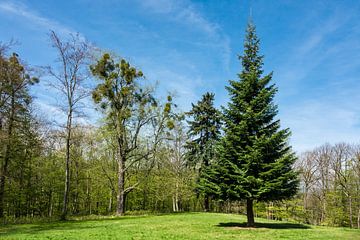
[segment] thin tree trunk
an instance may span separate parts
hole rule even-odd
[[[173,212],[176,212],[176,203],[175,196],[173,196],[172,199]]]
[[[143,190],[143,196],[142,207],[145,211],[147,208],[146,209],[147,203],[147,184],[145,183],[146,184]]]
[[[205,195],[204,200],[204,210],[205,212],[209,212],[209,208],[211,207],[209,207],[210,203],[210,200],[208,195]]]
[[[179,199],[178,194],[179,196],[179,188],[178,183],[176,180],[176,185],[175,200],[175,204],[176,212],[180,211],[179,210]]]
[[[353,226],[353,221],[352,206],[352,197],[353,196],[349,195],[349,213],[350,227],[351,229]]]
[[[50,190],[49,197],[49,203],[48,216],[51,217],[52,217],[52,212],[53,206],[52,201],[52,197],[53,193],[52,195],[52,190]]]
[[[73,189],[75,190],[74,197],[74,201],[73,199],[74,204],[73,209],[74,213],[77,214],[80,212],[79,207],[79,184],[80,186],[79,179],[79,163],[76,159],[75,164],[75,185]]]
[[[321,218],[320,224],[324,223],[325,219],[326,209],[326,200],[325,195],[322,200],[323,201],[322,205]]]
[[[176,180],[175,187],[175,192],[173,196],[173,210],[174,212],[178,212],[179,211],[178,196],[178,183]]]
[[[118,163],[118,186],[117,205],[117,215],[121,216],[125,214],[125,172],[125,161],[122,156],[121,156]]]
[[[110,190],[110,195],[108,209],[108,213],[111,213],[112,209],[112,204],[113,192],[114,191]]]
[[[254,227],[255,225],[254,219],[253,204],[253,200],[251,199],[247,199],[247,226],[250,227]]]
[[[67,132],[66,141],[66,158],[65,177],[65,186],[63,200],[63,206],[61,216],[60,215],[61,220],[66,220],[67,212],[68,197],[69,193],[70,185],[70,142],[71,138],[72,118],[72,110],[70,109],[68,114],[67,125],[67,129],[66,127]]]

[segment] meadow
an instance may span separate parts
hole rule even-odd
[[[133,216],[117,217],[107,217],[102,219],[92,220],[80,220],[74,219],[69,221],[31,224],[5,225],[0,226],[0,239],[120,239],[124,240],[129,239],[236,239],[290,239],[294,240],[299,239],[336,239],[349,240],[360,239],[360,230],[355,229],[319,226],[313,226],[281,221],[274,221],[260,218],[256,218],[256,228],[250,228],[246,227],[246,216],[242,215],[217,213],[179,213],[177,214]]]

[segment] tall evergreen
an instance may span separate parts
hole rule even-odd
[[[280,129],[280,121],[275,119],[278,112],[273,100],[277,90],[274,84],[270,84],[272,73],[263,76],[263,56],[259,54],[259,42],[254,24],[250,22],[247,27],[247,33],[244,45],[244,54],[238,58],[242,61],[242,70],[237,81],[229,80],[230,86],[226,87],[230,96],[230,101],[224,111],[225,133],[220,145],[220,159],[217,166],[207,171],[206,178],[202,179],[203,185],[206,185],[209,192],[223,200],[247,200],[247,226],[254,226],[253,201],[265,201],[282,200],[292,197],[297,191],[298,184],[297,175],[292,166],[296,158],[288,143],[288,139],[290,135],[290,129]]]
[[[190,112],[188,112],[188,116],[192,117],[192,120],[188,120],[189,128],[188,135],[191,140],[187,142],[186,147],[188,150],[187,155],[187,159],[190,165],[196,166],[199,170],[200,175],[204,168],[208,167],[215,154],[215,145],[220,137],[221,119],[219,111],[214,107],[214,94],[208,92],[203,95],[201,100],[196,104],[192,104],[192,108]],[[205,192],[204,201],[204,207],[205,211],[209,211],[209,197]]]

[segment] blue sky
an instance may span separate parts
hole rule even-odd
[[[296,151],[305,151],[327,142],[332,143],[343,141],[358,144],[360,136],[360,2],[341,0],[304,0],[300,1],[290,0],[222,0],[193,1],[187,0],[76,0],[50,1],[34,0],[14,1],[0,0],[0,41],[5,42],[13,38],[22,43],[14,48],[26,62],[33,66],[43,66],[53,63],[56,56],[54,50],[50,47],[48,33],[51,28],[63,36],[77,32],[100,48],[110,50],[128,59],[136,66],[141,68],[150,81],[159,83],[158,92],[163,96],[167,91],[176,92],[176,100],[183,110],[188,110],[191,103],[197,101],[204,92],[209,91],[216,93],[216,106],[225,105],[227,100],[227,93],[224,87],[241,70],[237,55],[241,54],[245,27],[249,17],[250,8],[261,42],[261,51],[265,56],[265,72],[274,71],[273,81],[277,84],[279,91],[275,101],[279,106],[279,116],[283,127],[289,127],[292,132],[291,143]],[[53,95],[42,83],[33,90],[36,99],[36,103],[43,112],[58,114],[54,107]]]

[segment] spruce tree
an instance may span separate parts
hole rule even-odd
[[[223,200],[247,200],[247,223],[249,227],[254,227],[253,201],[270,201],[287,199],[291,197],[297,192],[298,184],[297,173],[293,170],[292,166],[296,158],[288,143],[290,129],[281,129],[279,120],[274,119],[278,112],[274,99],[277,89],[275,85],[270,83],[272,79],[272,73],[263,76],[263,56],[259,55],[259,42],[254,24],[250,22],[247,27],[247,33],[244,45],[244,54],[238,58],[242,61],[242,72],[238,74],[239,80],[229,80],[230,86],[226,87],[230,96],[230,101],[224,111],[224,136],[219,147],[220,158],[218,163],[215,167],[208,170],[202,179],[202,185],[206,186],[209,193]]]
[[[196,103],[198,104],[192,104],[192,110],[186,114],[193,119],[188,121],[189,127],[188,135],[191,140],[187,142],[186,147],[188,151],[186,155],[188,163],[196,167],[199,171],[199,175],[201,175],[202,170],[208,167],[213,159],[215,154],[215,145],[220,138],[220,134],[221,122],[220,112],[214,107],[214,94],[208,92],[203,95],[201,100]],[[209,197],[205,192],[204,201],[204,207],[205,211],[209,211]]]

